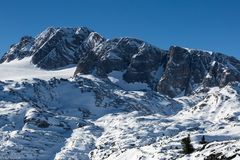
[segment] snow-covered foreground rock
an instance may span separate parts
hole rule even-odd
[[[202,93],[201,89],[191,96],[172,99],[150,90],[140,91],[124,90],[111,81],[111,78],[100,79],[91,75],[79,75],[74,78],[52,78],[43,80],[43,77],[15,81],[11,80],[3,80],[0,84],[0,95],[1,99],[0,106],[0,133],[1,139],[0,148],[0,159],[93,159],[97,160],[104,159],[114,160],[133,159],[203,159],[212,155],[223,155],[227,157],[235,157],[237,160],[237,153],[240,153],[239,147],[240,145],[240,127],[239,123],[240,117],[240,83],[232,83],[223,88],[213,87],[206,93]],[[189,134],[191,134],[192,142],[196,150],[193,154],[186,156],[182,153],[181,139]],[[199,144],[202,135],[204,135],[208,143],[203,150],[203,145]]]
[[[97,33],[83,27],[81,28],[49,28],[35,38],[27,37],[22,38],[20,43],[13,45],[1,60],[0,69],[0,159],[17,159],[94,160],[163,160],[176,159],[189,160],[240,159],[240,62],[233,57],[229,57],[222,54],[189,49],[178,47],[171,47],[169,51],[161,50],[140,40],[129,38],[106,40]],[[193,153],[187,155],[183,153],[182,139],[187,137],[190,135],[192,145],[195,149]],[[200,143],[204,135],[206,144]]]

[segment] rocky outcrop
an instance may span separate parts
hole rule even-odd
[[[226,56],[219,53],[213,53],[204,51],[188,49],[176,46],[170,47],[169,51],[164,51],[142,41],[136,39],[126,38],[116,39],[107,41],[103,43],[83,56],[79,62],[75,74],[79,73],[88,74],[94,73],[103,76],[107,76],[107,74],[113,71],[120,71],[124,72],[123,77],[124,80],[129,83],[139,82],[146,83],[154,90],[172,97],[190,94],[197,86],[209,87],[218,86],[222,87],[233,81],[240,81],[239,61],[233,57]]]
[[[226,56],[222,54],[218,53],[213,53],[202,51],[196,50],[192,50],[175,46],[174,46],[169,49],[169,54],[170,58],[167,64],[166,69],[158,84],[157,89],[161,93],[169,95],[170,97],[174,97],[178,95],[185,95],[189,94],[193,91],[196,86],[202,85],[205,87],[209,87],[218,86],[222,87],[226,85],[230,82],[236,81],[240,81],[240,73],[239,66],[240,62],[233,57]]]
[[[21,60],[22,59],[26,57],[31,55],[31,53],[30,49],[34,43],[34,38],[29,36],[25,36],[21,38],[20,42],[11,46],[8,52],[4,54],[4,56],[0,59],[0,63],[7,62],[9,62],[15,59]]]
[[[183,49],[179,47],[171,47],[169,51],[169,54],[170,58],[167,64],[166,69],[158,84],[157,89],[160,92],[164,94],[166,94],[172,97],[173,97],[181,93],[183,89],[184,91],[188,85],[190,73],[191,72],[190,67],[191,63],[190,59],[190,55],[188,54],[187,50]]]
[[[84,42],[88,37],[92,31],[84,27],[80,28],[50,28],[48,29],[39,36],[35,41],[39,42],[34,45],[33,52],[32,63],[37,65],[39,67],[45,69],[56,69],[62,67],[64,67],[70,64],[75,64],[79,61],[79,56],[85,52],[85,42]]]
[[[138,53],[132,56],[130,63],[128,67],[124,76],[124,79],[128,82],[140,82],[147,83],[152,86],[159,77],[157,77],[156,72],[154,74],[154,71],[156,71],[160,68],[164,68],[165,71],[165,66],[167,62],[167,52],[154,47],[148,44],[143,44],[139,49]]]
[[[81,55],[88,51],[100,42],[106,40],[90,29],[85,27],[73,28],[62,28],[48,28],[35,38],[27,37],[23,37],[19,43],[15,45],[14,44],[1,60],[1,62],[9,62],[15,59],[20,59],[31,56],[32,63],[39,67],[47,70],[58,69],[66,66],[72,64],[77,64]]]
[[[79,61],[76,73],[78,73],[78,70],[82,70],[85,73],[91,73],[91,71],[95,70],[98,74],[103,75],[105,75],[110,72],[114,70],[123,70],[127,68],[129,66],[132,56],[138,53],[139,52],[139,48],[144,42],[139,40],[128,38],[120,38],[122,39],[117,39],[109,40],[103,43],[98,47],[93,50],[91,50],[84,56]],[[95,59],[93,64],[88,64],[92,66],[93,67],[84,68],[91,59]]]
[[[103,43],[93,50],[83,56],[80,60],[77,67],[75,74],[80,73],[89,74],[94,72],[99,75],[103,76],[107,76],[107,74],[113,71],[125,71],[125,74],[123,74],[123,79],[127,82],[131,83],[132,82],[142,82],[149,83],[152,87],[154,83],[157,83],[155,76],[153,73],[157,71],[160,66],[164,68],[167,62],[167,51],[162,50],[155,47],[147,43],[137,39],[129,38],[122,38],[118,39],[109,40]]]

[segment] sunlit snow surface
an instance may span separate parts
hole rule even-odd
[[[146,83],[134,82],[136,83],[127,83],[127,82],[123,80],[123,76],[124,72],[118,71],[114,71],[108,74],[108,76],[109,80],[113,83],[125,90],[150,90],[150,89]]]
[[[52,77],[61,78],[70,78],[75,70],[75,67],[65,67],[65,69],[57,70],[53,71],[49,71],[43,70],[34,66],[31,62],[31,57],[27,57],[22,60],[14,60],[8,63],[6,63],[0,64],[0,80],[16,80],[27,79],[38,78],[42,79],[47,80],[51,79]]]
[[[202,160],[210,155],[219,153],[225,156],[238,160],[240,152],[240,125],[239,121],[240,113],[240,83],[233,83],[223,88],[213,87],[206,93],[198,92],[188,97],[169,98],[149,90],[145,84],[127,84],[121,77],[122,72],[111,72],[107,78],[102,79],[89,75],[82,75],[72,78],[75,67],[70,67],[55,71],[47,71],[34,67],[28,57],[20,61],[13,61],[9,63],[0,64],[0,159],[73,159],[86,160],[90,159],[97,160],[140,160],[173,159],[198,159]],[[197,150],[191,155],[184,155],[181,151],[181,139],[189,134],[191,135],[192,143]],[[203,145],[198,143],[204,134],[207,142],[211,142],[203,150]]]

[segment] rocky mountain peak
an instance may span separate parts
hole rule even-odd
[[[157,89],[160,93],[166,94],[172,97],[179,95],[184,95],[188,94],[192,92],[196,86],[203,85],[204,87],[223,86],[232,81],[240,81],[239,66],[240,63],[236,58],[227,56],[220,53],[213,53],[205,51],[189,49],[184,48],[176,46],[172,46],[169,50],[169,59],[164,73],[158,84]]]
[[[26,44],[27,43],[33,43],[35,39],[36,38],[34,38],[30,36],[25,36],[21,38],[20,43]]]
[[[10,49],[1,60],[1,63],[5,61],[9,62],[15,59],[23,59],[21,58],[32,56],[32,63],[36,65],[41,68],[49,70],[51,69],[55,69],[66,66],[70,64],[77,64],[80,55],[84,53],[87,49],[87,45],[86,43],[89,36],[93,31],[85,27],[72,28],[58,27],[49,27],[41,33],[34,39],[27,36],[23,37],[20,42],[12,46]]]
[[[104,42],[106,39],[96,32],[91,32],[86,40],[86,45],[88,45],[88,48],[89,50],[94,49],[100,44]]]
[[[121,72],[122,79],[128,83],[145,83],[152,89],[163,94],[173,97],[190,94],[199,86],[208,87],[218,86],[222,87],[233,81],[240,81],[240,61],[234,58],[220,53],[185,48],[177,46],[172,46],[167,50],[163,50],[139,39],[126,37],[110,39],[107,40],[99,34],[86,27],[71,28],[57,27],[49,27],[35,38],[26,36],[22,38],[20,42],[12,46],[2,59],[1,62],[10,61],[16,59],[21,59],[27,56],[31,56],[31,62],[42,69],[51,70],[57,69],[72,64],[78,64],[74,75],[79,73],[86,74],[95,74],[102,77],[106,77],[114,71]]]
[[[76,64],[79,58],[79,55],[82,54],[84,46],[84,42],[91,32],[91,30],[84,27],[82,28],[48,28],[46,31],[39,35],[36,41],[33,51],[32,63],[37,65],[39,67],[46,69],[55,69],[61,67],[63,67],[70,64]]]
[[[30,50],[33,44],[34,44],[35,38],[34,38],[30,36],[25,36],[21,38],[19,43],[11,45],[9,51],[3,55],[3,56],[0,61],[0,63],[7,62],[9,62],[15,59],[21,60],[22,59],[26,57],[31,55],[31,51]]]

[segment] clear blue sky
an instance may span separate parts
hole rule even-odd
[[[240,57],[240,0],[0,0],[0,53],[5,52],[11,44],[18,42],[23,35],[30,35],[34,36],[38,34],[46,28],[50,26],[67,26],[71,27],[80,26],[86,26],[98,32],[107,38],[121,37],[126,36],[135,37],[149,42],[163,49],[168,49],[170,45],[178,45],[193,48],[222,52],[229,55]]]

